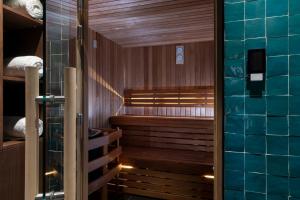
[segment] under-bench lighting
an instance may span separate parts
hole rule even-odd
[[[55,170],[47,172],[44,174],[47,176],[55,176],[59,173]]]
[[[204,175],[203,177],[207,179],[214,179],[214,176],[212,175]]]
[[[121,168],[124,169],[133,169],[135,167],[128,165],[122,165],[121,163]]]

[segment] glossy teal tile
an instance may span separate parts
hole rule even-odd
[[[267,158],[267,173],[271,175],[278,176],[286,176],[286,178],[289,174],[288,167],[288,156],[282,156],[272,155],[268,155]]]
[[[293,197],[300,198],[300,188],[299,190],[300,182],[300,178],[290,178],[290,195]]]
[[[254,39],[247,39],[245,43],[246,51],[250,49],[257,49],[266,48],[266,42],[265,38],[256,38]],[[247,54],[246,55],[247,57]]]
[[[293,136],[300,136],[300,116],[289,116],[289,127],[290,135]]]
[[[298,95],[299,97],[300,93],[300,76],[290,76],[290,94],[292,95],[296,95],[294,96]]]
[[[244,192],[235,190],[225,190],[224,193],[224,199],[227,200],[244,200]]]
[[[231,114],[243,114],[244,110],[244,98],[242,97],[226,97],[225,100],[225,113],[226,115]]]
[[[276,38],[268,38],[267,49],[267,55],[270,56],[284,55],[288,55],[288,44],[289,46],[288,40],[289,42],[288,37],[280,37]]]
[[[280,116],[284,116],[288,114],[288,97],[286,96],[268,96],[267,99],[267,111],[268,115]]]
[[[290,177],[298,177],[299,179],[300,175],[300,157],[298,156],[289,156],[289,167]]]
[[[275,136],[267,135],[267,153],[269,154],[284,155],[288,155],[288,137],[286,136]]]
[[[290,36],[289,40],[290,44],[289,42],[289,48],[290,54],[300,54],[300,35],[293,35],[295,36]]]
[[[289,186],[288,188],[289,183],[288,178],[284,177],[280,177],[269,175],[267,177],[267,190],[268,194],[279,195],[286,196],[287,198],[289,191]],[[271,200],[270,197],[269,200]]]
[[[291,56],[290,57],[290,75],[300,75],[300,55],[293,55]]]
[[[270,37],[278,37],[287,36],[288,34],[288,17],[286,16],[282,16],[284,17],[277,17],[267,18],[267,36]]]
[[[241,78],[225,78],[225,83],[224,81],[225,87],[225,88],[224,92],[225,96],[242,95],[244,95],[245,81],[245,79]]]
[[[245,23],[245,38],[251,38],[264,37],[265,35],[265,19],[256,19],[252,20],[247,20]]]
[[[274,16],[278,16],[287,15],[288,13],[288,1],[286,0],[266,0],[266,13],[267,17]]]
[[[229,152],[225,152],[224,157],[224,168],[227,170],[236,170],[243,171],[244,169],[244,153]]]
[[[228,40],[243,40],[244,38],[244,21],[238,21],[234,22],[231,22],[225,23],[225,39]]]
[[[246,1],[244,0],[224,0],[224,3],[236,3]]]
[[[266,164],[265,155],[251,154],[246,154],[245,157],[245,171],[248,172],[265,173],[266,173]]]
[[[226,170],[225,168],[224,173],[224,189],[229,190],[238,190],[242,191],[244,188],[244,180],[245,182],[244,176],[244,172],[242,171],[238,171]]]
[[[289,18],[289,33],[292,34],[300,34],[300,13],[299,15],[291,16]]]
[[[273,96],[280,95],[287,95],[288,93],[288,76],[275,76],[273,77],[269,77],[267,80],[267,95]]]
[[[225,9],[225,22],[236,21],[240,20],[244,20],[244,2],[239,2],[241,3],[230,4],[226,4],[224,5]]]
[[[245,133],[249,135],[265,135],[266,129],[266,120],[265,116],[246,116],[245,119]]]
[[[290,197],[282,195],[278,195],[268,194],[267,196],[267,200],[288,200],[292,200],[288,198]]]
[[[264,18],[265,16],[265,0],[255,0],[251,1],[246,1],[245,4],[245,11],[246,9],[245,18],[247,19]]]
[[[244,58],[245,50],[244,45],[244,41],[226,41],[225,44],[225,58],[228,59],[239,59]]]
[[[300,14],[300,1],[298,0],[289,0],[289,9],[290,15],[293,15]]]
[[[296,156],[300,156],[300,137],[290,137],[289,140],[289,149],[290,155]]]
[[[280,56],[276,57],[267,57],[267,77],[277,76],[284,75],[288,75],[288,64],[289,64],[288,60],[288,56]]]
[[[246,191],[250,191],[254,192],[265,193],[266,189],[266,176],[265,174],[251,173],[246,173],[245,176],[245,187]]]
[[[300,115],[300,96],[290,96],[289,99],[289,110],[291,115]]]
[[[290,197],[289,200],[300,200],[300,198]]]
[[[225,77],[244,77],[244,59],[240,59],[236,60],[225,60],[224,66],[225,70],[224,68]]]
[[[246,200],[266,200],[266,195],[264,194],[252,192],[246,192]]]
[[[244,135],[242,134],[229,133],[225,133],[224,136],[224,150],[227,151],[244,152]]]
[[[235,133],[244,134],[244,116],[240,115],[226,115],[225,117],[224,115],[225,124],[224,126],[225,132],[231,133]]]
[[[245,100],[245,113],[248,114],[266,114],[266,99],[263,95],[261,98],[261,96],[259,97],[246,97]]]
[[[265,136],[257,135],[246,135],[245,146],[245,150],[247,153],[256,154],[265,154],[266,152],[266,138]]]
[[[269,116],[271,117],[267,117],[267,134],[276,135],[288,135],[289,132],[287,131],[289,130],[288,123],[288,118],[286,116],[282,117],[273,117]]]

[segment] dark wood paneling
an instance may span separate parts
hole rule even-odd
[[[181,43],[212,40],[214,35],[214,15],[213,0],[125,0],[121,1],[115,0],[89,0],[89,22],[92,29],[102,34],[106,37],[114,41],[123,46],[150,46],[177,43],[181,42]]]
[[[185,63],[182,65],[176,65],[176,45],[170,45],[150,47],[125,48],[124,52],[125,74],[125,89],[142,89],[165,88],[203,86],[214,86],[214,52],[213,41],[209,42],[201,42],[184,44],[185,50]],[[135,108],[126,108],[126,114],[139,115],[182,116],[196,117],[199,116],[213,116],[213,109],[203,109],[195,107],[177,108],[176,107],[170,108],[171,107],[149,108],[137,107]]]
[[[109,117],[118,114],[123,114],[124,109],[123,106],[124,77],[124,69],[122,63],[122,49],[120,46],[113,42],[90,30],[89,35],[89,69],[89,127],[109,127],[108,121]],[[93,40],[97,41],[97,48],[92,48]]]
[[[150,90],[154,88],[175,88],[211,86],[214,86],[213,53],[213,42],[202,42],[185,44],[185,65],[176,65],[175,61],[176,49],[176,45],[171,45],[150,47],[123,48],[112,41],[107,39],[96,32],[90,31],[89,34],[89,95],[89,123],[90,127],[108,127],[108,117],[123,114],[136,115],[159,116],[177,116],[194,117],[213,116],[213,109],[208,107],[204,108],[200,106],[180,107],[128,107],[125,109],[123,104],[124,96],[124,89],[143,89]],[[93,40],[97,41],[97,48],[92,48]]]
[[[19,200],[24,199],[24,185],[25,169],[24,171],[25,163],[25,148],[24,142],[14,142],[9,145],[4,146],[2,151],[0,151],[0,190],[1,200]]]

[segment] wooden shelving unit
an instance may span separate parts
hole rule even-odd
[[[38,27],[43,25],[43,22],[40,20],[34,19],[26,13],[26,11],[22,9],[14,8],[8,7],[10,6],[3,5],[4,24],[5,28],[9,29],[13,29],[15,30],[29,28]]]
[[[25,82],[25,78],[23,77],[19,77],[9,76],[5,76],[4,74],[3,79],[5,81],[12,81],[21,82]]]
[[[34,19],[26,13],[24,9],[10,7],[1,3],[0,10],[1,19],[3,19],[0,23],[0,27],[2,27],[0,33],[1,37],[0,46],[2,53],[0,57],[0,90],[1,94],[0,101],[1,106],[0,107],[0,150],[7,146],[17,145],[21,143],[20,141],[16,142],[7,141],[3,141],[3,117],[7,114],[3,111],[9,107],[14,105],[7,105],[4,99],[3,94],[6,94],[5,89],[6,82],[12,82],[25,83],[25,77],[15,76],[12,74],[6,75],[4,70],[5,66],[4,64],[6,58],[12,58],[16,56],[31,55],[36,55],[42,57],[42,40],[43,22],[40,20]],[[16,95],[11,91],[12,98]],[[24,104],[25,107],[25,101]]]
[[[25,10],[11,7],[4,5],[0,0],[0,82],[0,160],[2,164],[0,166],[0,176],[5,180],[9,180],[9,182],[4,183],[0,183],[0,189],[1,199],[8,199],[15,200],[24,199],[24,185],[25,145],[25,141],[5,141],[4,138],[3,122],[4,116],[25,116],[25,78],[10,73],[9,75],[5,73],[5,60],[11,58],[18,56],[35,55],[41,57],[43,56],[43,21],[34,19],[27,14]]]

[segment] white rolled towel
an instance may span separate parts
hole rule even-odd
[[[12,59],[7,62],[7,70],[12,69],[24,71],[26,67],[37,67],[39,70],[39,76],[42,77],[43,75],[43,59],[39,58],[41,57],[33,56],[19,56],[21,57],[16,57]]]
[[[43,6],[40,0],[6,0],[6,4],[9,6],[14,7],[21,7],[25,8],[28,14],[34,18],[39,19],[43,19]]]
[[[43,6],[41,2],[39,1],[41,0],[26,0],[26,4],[25,6],[26,10],[31,17],[38,19],[43,19]]]
[[[4,116],[4,132],[5,136],[17,138],[25,138],[26,128],[26,119],[25,117],[9,116]],[[39,119],[39,126],[38,128],[39,136],[41,136],[43,132],[43,121]]]

